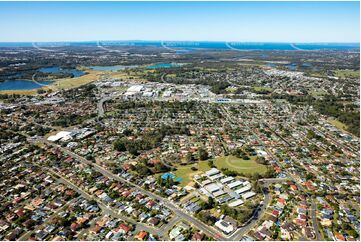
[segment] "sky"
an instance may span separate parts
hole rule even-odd
[[[354,2],[0,2],[0,42],[26,42],[79,41],[114,40],[152,40],[175,41],[228,41],[251,42],[290,42],[294,43],[323,42],[359,42],[360,30],[360,2]]]

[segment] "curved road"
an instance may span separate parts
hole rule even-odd
[[[319,228],[316,215],[317,207],[314,200],[308,192],[304,189],[303,185],[298,183],[293,177],[293,176],[284,169],[283,168],[284,173],[286,173],[290,179],[291,180],[296,184],[297,184],[299,188],[303,191],[306,196],[310,198],[311,206],[312,207],[311,216],[313,227],[316,234],[316,240],[321,242],[322,238],[322,237],[319,231]],[[265,150],[277,164],[281,167],[283,167],[278,160],[266,146],[263,141],[259,137],[245,122],[244,124],[252,133],[256,138],[261,145],[263,146]],[[231,123],[234,122],[236,123],[236,121],[232,119],[231,115],[229,114],[227,109],[222,109],[226,115],[225,116]]]

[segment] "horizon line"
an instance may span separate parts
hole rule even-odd
[[[360,44],[360,41],[356,42],[352,41],[348,42],[341,42],[331,41],[327,42],[323,41],[298,42],[290,41],[242,41],[234,40],[230,41],[220,40],[62,40],[58,40],[54,41],[0,41],[0,43],[74,43],[95,42],[93,43],[102,42],[187,42],[220,43],[252,43],[250,44],[259,43],[274,43],[295,44]]]

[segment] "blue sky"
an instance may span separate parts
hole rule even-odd
[[[160,40],[231,41],[254,42],[359,42],[360,31],[359,20],[360,2],[0,2],[0,42],[20,42],[59,41],[112,40]]]

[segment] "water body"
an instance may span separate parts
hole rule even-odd
[[[160,63],[152,65],[151,65],[146,68],[151,69],[156,69],[163,68],[178,67],[182,66],[182,64],[174,63]]]
[[[54,81],[53,80],[43,81],[37,81],[38,83],[34,82],[31,80],[24,80],[21,79],[17,80],[5,80],[4,82],[0,82],[0,90],[28,90],[37,89],[50,84]],[[46,73],[50,74],[53,73],[68,73],[73,74],[73,77],[79,77],[84,75],[86,73],[82,71],[74,69],[64,69],[60,67],[54,66],[56,67],[46,67],[37,69],[38,72]],[[15,74],[18,75],[20,74]]]
[[[265,54],[261,54],[259,55],[252,55],[240,56],[239,58],[243,59],[247,59],[258,58],[264,59],[269,57],[269,55]]]
[[[136,65],[132,66],[127,66],[118,65],[114,66],[89,66],[87,67],[93,70],[100,71],[109,71],[113,72],[117,71],[122,70],[133,68],[134,68],[138,67]]]
[[[266,65],[272,68],[276,68],[278,66],[276,64],[272,63],[267,63]]]
[[[3,82],[0,82],[0,90],[30,90],[39,88],[44,87],[42,85],[46,85],[53,83],[51,82],[53,81],[39,81],[40,85],[30,80],[7,80]]]
[[[298,66],[296,63],[293,63],[285,65],[288,69],[288,70],[292,71],[296,71]]]
[[[85,73],[85,72],[80,70],[74,69],[63,69],[62,67],[58,67],[56,66],[54,67],[49,67],[39,68],[37,71],[45,73],[68,73],[73,74],[73,77],[79,77],[84,75]]]

